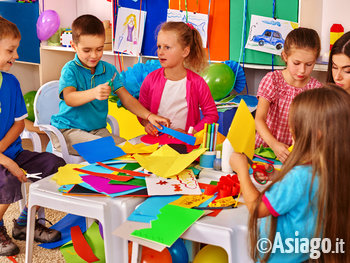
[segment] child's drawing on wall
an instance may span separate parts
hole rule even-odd
[[[118,14],[117,21],[115,43],[114,47],[115,51],[116,51],[132,55],[137,55],[140,53],[143,36],[145,20],[146,12],[134,9],[120,7],[118,10]]]

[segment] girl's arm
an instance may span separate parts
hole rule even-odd
[[[281,162],[284,162],[287,158],[289,154],[288,147],[289,146],[285,144],[278,141],[272,134],[266,123],[267,114],[270,106],[270,102],[266,99],[265,98],[260,96],[259,98],[255,119],[256,129],[257,131],[265,142],[269,145],[276,155]]]
[[[239,178],[240,182],[240,188],[244,198],[245,203],[250,213],[254,213],[254,206],[256,201],[260,195],[260,193],[254,185],[249,175],[248,164],[247,157],[242,154],[233,152],[230,158],[230,165],[232,169],[236,172]],[[258,209],[258,217],[265,217],[271,214],[270,213],[266,206],[263,202],[260,202]]]
[[[11,128],[9,130],[0,142],[0,153],[3,153],[20,135],[23,131],[25,126],[24,120],[19,120],[21,121],[15,121]]]
[[[132,112],[132,113],[145,120],[148,120],[151,124],[157,126],[155,127],[161,128],[160,124],[159,123],[164,125],[168,127],[170,123],[169,119],[162,117],[152,113],[148,110],[136,99],[123,87],[121,87],[116,91],[116,95],[118,96],[125,108]]]
[[[111,88],[108,84],[108,82],[99,85],[94,88],[83,91],[77,91],[75,87],[70,86],[63,89],[63,93],[64,99],[67,105],[73,107],[77,107],[83,105],[96,99],[99,100],[107,100],[111,92]]]

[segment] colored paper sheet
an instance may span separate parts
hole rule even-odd
[[[175,138],[169,138],[169,135],[167,134],[162,134],[158,136],[145,135],[141,137],[141,141],[148,144],[157,144],[161,145],[170,144],[184,144],[184,142],[179,140]]]
[[[169,135],[183,142],[191,145],[195,145],[196,138],[194,136],[183,133],[167,127],[162,125],[162,129],[160,129],[156,127],[158,130],[158,131]]]
[[[158,149],[159,144],[146,145],[142,143],[136,144],[135,145],[130,143],[131,142],[126,141],[124,145],[121,147],[124,152],[128,154],[143,153],[152,153]]]
[[[71,233],[72,241],[74,249],[79,256],[83,259],[88,262],[95,262],[99,260],[94,254],[91,248],[86,240],[83,235],[79,226],[73,226],[71,229]]]
[[[255,140],[255,123],[254,119],[249,110],[244,100],[241,100],[240,104],[235,115],[230,127],[229,131],[227,135],[227,138],[230,142],[235,152],[244,153],[252,160],[254,154]]]
[[[196,141],[195,145],[199,145],[203,143],[204,131],[204,129],[200,131],[193,135],[196,137]],[[216,145],[222,144],[226,137],[220,133],[218,132],[217,134]]]
[[[134,231],[140,229],[148,228],[150,227],[150,223],[137,222],[133,221],[126,221],[118,227],[113,231],[113,235],[115,235],[130,241],[138,243],[140,245],[145,246],[160,252],[161,251],[165,248],[166,248],[166,246],[158,244],[136,237],[129,235]]]
[[[112,180],[109,181],[109,184],[129,185],[140,186],[146,186],[146,182],[145,179],[133,178],[135,179],[132,179],[126,182],[124,182]]]
[[[79,171],[85,174],[93,175],[97,177],[108,178],[106,179],[121,181],[127,181],[132,179],[134,177],[130,176],[121,176],[113,174],[107,173],[98,173],[89,171],[82,169],[75,168],[75,170]]]
[[[156,243],[165,245],[169,247],[196,221],[205,213],[199,210],[194,209],[190,209],[178,206],[170,205],[165,205],[161,210],[157,220],[151,221],[151,228],[147,228],[133,231],[130,235],[152,241]]]
[[[58,168],[58,172],[57,173],[53,175],[52,180],[56,181],[57,184],[60,185],[74,184],[78,184],[82,182],[81,177],[78,175],[81,173],[72,169],[76,168],[80,168],[84,166],[85,165],[77,164],[66,164],[65,166],[61,167]]]
[[[100,234],[98,225],[95,221],[86,232],[85,231],[84,237],[92,249],[93,252],[99,260],[100,261],[95,261],[100,263],[105,262],[104,242]],[[60,250],[64,257],[66,262],[82,263],[86,263],[86,261],[81,258],[76,252],[74,249],[72,241],[70,241],[61,247]]]
[[[170,203],[171,205],[175,205],[187,208],[190,208],[198,206],[207,200],[209,200],[212,196],[201,194],[203,195],[190,195],[182,196],[178,199]]]
[[[155,152],[148,156],[143,156],[135,153],[135,158],[143,168],[159,176],[166,178],[178,174],[186,168],[203,153],[205,152],[205,148],[196,149],[191,152],[187,154],[180,154],[176,151],[170,147],[165,145],[159,149]]]
[[[153,220],[157,219],[157,215],[160,213],[160,209],[166,205],[180,198],[179,194],[178,196],[153,196],[146,199],[143,203],[138,206],[135,210],[128,218],[129,221],[135,221],[139,222],[150,223],[151,220]]]
[[[61,232],[61,239],[55,242],[48,243],[44,243],[37,245],[39,246],[47,249],[51,249],[59,247],[68,242],[71,240],[70,228],[73,226],[79,226],[83,234],[86,230],[86,219],[85,217],[69,214],[62,218],[62,219],[52,226],[49,228],[57,230]]]
[[[138,186],[130,185],[121,185],[109,184],[110,180],[105,178],[88,175],[84,175],[86,176],[82,176],[82,180],[90,185],[97,190],[97,191],[108,195],[121,192],[128,191],[133,189],[138,188]]]
[[[77,184],[75,185],[67,192],[63,194],[69,195],[73,195],[92,196],[102,196],[103,194],[101,193],[88,188],[84,187],[80,184]]]
[[[125,155],[125,152],[119,147],[115,145],[114,139],[110,136],[101,138],[91,141],[82,143],[74,144],[73,147],[84,159],[90,163],[94,163],[99,161],[103,161],[119,157]]]
[[[178,195],[178,194],[182,195],[186,194],[187,195],[200,195],[201,193],[198,183],[194,175],[192,170],[186,169],[178,175],[174,176],[170,178],[164,178],[156,176],[152,176],[145,178],[148,192],[150,196],[157,195]]]
[[[103,167],[97,164],[92,164],[85,166],[80,169],[82,169],[93,172],[102,173],[108,173],[117,175],[118,174],[117,172],[113,172],[109,169]],[[123,168],[127,165],[124,163],[115,163],[111,164],[108,164],[108,166],[111,166],[115,168]]]

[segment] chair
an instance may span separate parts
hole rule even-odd
[[[52,153],[63,158],[67,163],[80,163],[85,161],[81,156],[71,155],[68,152],[67,145],[65,140],[61,132],[55,127],[50,124],[51,116],[59,111],[59,80],[55,80],[46,83],[40,87],[35,97],[34,102],[34,111],[35,119],[34,126],[36,126],[47,134],[50,139],[50,143],[52,140],[52,134],[56,135],[58,139],[61,146],[61,151],[56,150],[52,145]],[[113,135],[119,135],[119,126],[117,120],[112,116],[108,115],[107,121],[111,128]]]
[[[113,230],[125,221],[138,204],[144,201],[144,198],[126,197],[111,198],[109,197],[75,196],[63,195],[58,191],[58,186],[55,182],[51,180],[52,175],[39,181],[32,183],[29,190],[28,217],[26,247],[26,252],[25,263],[32,262],[32,254],[34,233],[35,215],[35,207],[40,206],[86,217],[98,219],[103,227],[103,231],[105,250],[106,263],[123,263],[128,262],[128,241],[111,234]]]

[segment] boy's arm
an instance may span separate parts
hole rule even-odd
[[[96,99],[99,100],[107,100],[111,92],[111,88],[108,84],[108,81],[107,83],[101,84],[97,86],[94,88],[83,91],[77,91],[75,87],[70,86],[63,89],[63,96],[65,101],[67,105],[73,107],[77,107],[83,105]]]
[[[115,92],[117,96],[118,96],[125,108],[132,112],[134,114],[143,119],[147,120],[151,123],[159,128],[161,128],[162,127],[158,124],[160,123],[166,126],[169,126],[170,122],[168,119],[164,118],[152,113],[148,110],[135,98],[123,87],[121,87]]]
[[[240,188],[246,205],[250,213],[254,212],[255,203],[258,198],[260,193],[254,185],[251,180],[249,175],[247,157],[240,153],[233,152],[230,158],[230,165],[232,169],[236,172],[239,178],[240,184]],[[260,202],[258,210],[258,217],[265,217],[271,214],[269,211],[264,202]]]
[[[282,143],[277,140],[272,134],[266,123],[267,114],[270,106],[270,102],[266,99],[265,98],[260,96],[259,98],[255,119],[256,129],[259,134],[265,142],[269,145],[276,155],[281,162],[284,162],[287,158],[289,154],[288,147],[288,145]]]
[[[0,142],[0,153],[3,153],[20,135],[23,131],[25,126],[24,121],[25,120],[21,120],[19,121],[15,121],[11,128],[10,128],[6,134]]]
[[[12,174],[17,177],[20,182],[26,182],[27,180],[26,176],[22,169],[18,166],[16,162],[13,161],[13,160],[1,153],[0,154],[0,164],[10,171],[11,173]]]

